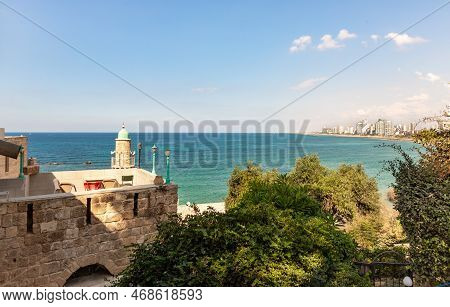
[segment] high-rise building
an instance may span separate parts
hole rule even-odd
[[[356,134],[363,135],[361,134],[365,134],[364,129],[367,125],[367,120],[361,120],[363,121],[359,121],[356,125]]]
[[[392,122],[388,120],[386,120],[384,124],[385,127],[385,131],[384,135],[386,136],[390,136],[394,134],[394,131]]]
[[[378,120],[375,124],[375,134],[377,135],[384,136],[386,131],[385,130],[385,123],[386,121],[382,119],[378,119]]]

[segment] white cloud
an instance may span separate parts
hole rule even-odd
[[[369,115],[371,114],[368,114],[368,110],[360,109],[356,111],[358,112],[356,113],[360,116],[364,116]]]
[[[321,77],[317,78],[311,78],[303,81],[296,85],[292,87],[291,88],[291,89],[299,91],[316,86],[318,84],[326,79],[325,77]]]
[[[406,101],[417,102],[421,102],[425,101],[429,99],[429,95],[425,93],[420,93],[422,94],[415,95],[408,97],[405,99]]]
[[[338,34],[337,38],[340,40],[345,40],[355,38],[358,36],[354,33],[350,33],[347,29],[341,29]]]
[[[361,41],[361,45],[365,48],[369,47],[368,46],[368,42],[366,41]]]
[[[441,77],[430,72],[431,73],[425,73],[427,74],[417,71],[415,73],[421,81],[422,80],[428,81],[433,83],[434,82],[441,80]]]
[[[425,41],[427,40],[419,36],[415,36],[415,37],[409,35],[405,33],[404,34],[400,34],[393,32],[386,34],[385,38],[393,40],[397,46],[402,47],[400,46],[416,44],[427,42]]]
[[[296,39],[292,41],[292,44],[289,50],[291,53],[295,53],[300,51],[305,50],[308,45],[311,44],[312,40],[311,36],[307,35],[303,36],[301,36]]]
[[[373,34],[369,37],[374,41],[377,42],[379,38],[379,35],[375,34]]]
[[[402,118],[418,118],[428,115],[432,110],[429,105],[429,101],[430,97],[427,93],[419,93],[421,94],[414,95],[393,103],[384,105],[373,106],[366,109],[360,109],[355,112],[359,117],[363,116],[368,117],[394,118],[398,119]]]
[[[335,49],[344,47],[344,45],[343,44],[339,44],[336,40],[333,39],[331,35],[327,34],[324,34],[321,39],[322,43],[320,43],[317,47],[317,49],[321,51],[329,49]]]
[[[199,87],[197,88],[192,88],[192,92],[197,93],[202,93],[200,94],[209,93],[213,93],[217,91],[219,89],[215,87]]]

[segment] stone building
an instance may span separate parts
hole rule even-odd
[[[0,192],[7,192],[6,197],[0,198],[0,286],[64,286],[68,280],[86,267],[97,266],[102,268],[112,275],[118,274],[129,263],[129,245],[151,240],[156,236],[158,224],[177,212],[178,194],[176,185],[164,183],[161,177],[139,168],[123,168],[119,169],[107,169],[37,173],[30,175],[0,179]]]
[[[13,159],[9,157],[3,156],[0,155],[0,179],[7,178],[15,178],[19,176],[20,170],[20,159]],[[24,157],[24,161],[27,161],[28,142],[28,138],[25,136],[5,136],[5,129],[0,127],[0,140],[8,142],[13,144],[18,145],[23,147]]]

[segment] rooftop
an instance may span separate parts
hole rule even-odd
[[[89,170],[40,173],[22,179],[16,178],[0,180],[0,190],[2,193],[0,196],[0,201],[11,201],[16,198],[18,202],[30,198],[56,198],[67,194],[76,195],[83,195],[91,193],[110,192],[117,190],[132,190],[138,187],[163,184],[162,178],[145,170],[136,168],[128,169],[111,169]]]

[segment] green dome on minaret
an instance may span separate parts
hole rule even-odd
[[[125,126],[123,123],[122,127],[123,128],[119,131],[117,139],[129,139],[129,135],[127,129],[126,131]]]

